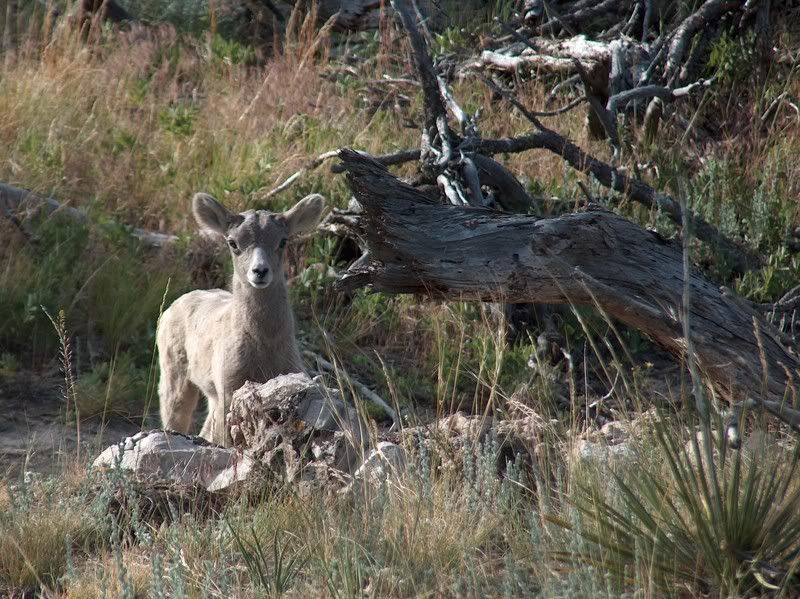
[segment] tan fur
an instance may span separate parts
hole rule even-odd
[[[187,293],[175,301],[161,316],[157,336],[161,376],[159,386],[161,420],[165,428],[185,433],[189,431],[193,414],[201,393],[208,399],[208,414],[200,435],[211,442],[226,444],[224,418],[232,393],[248,381],[263,382],[281,374],[304,371],[295,336],[294,318],[288,296],[283,269],[284,250],[280,241],[314,227],[324,206],[324,199],[317,194],[306,197],[288,212],[249,211],[238,215],[230,212],[210,196],[197,193],[193,200],[193,212],[199,224],[234,244],[231,250],[234,268],[231,290],[198,290]]]

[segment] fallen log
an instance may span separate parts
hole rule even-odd
[[[683,263],[680,245],[613,213],[597,208],[552,219],[504,214],[479,208],[437,204],[391,175],[384,166],[359,153],[344,149],[340,154],[352,191],[364,210],[361,223],[369,258],[351,267],[337,284],[340,289],[363,287],[393,293],[418,293],[444,299],[589,305],[642,332],[681,361],[685,360],[685,340],[682,330]],[[732,402],[754,401],[769,409],[767,402],[784,403],[786,397],[795,397],[800,376],[800,357],[781,343],[778,331],[747,303],[721,290],[693,268],[690,280],[692,337],[698,366],[707,384],[722,398]]]
[[[55,199],[39,195],[29,190],[17,187],[0,182],[0,214],[8,218],[15,213],[24,213],[27,218],[37,212],[42,211],[48,215],[58,211],[71,219],[81,223],[87,222],[87,217],[85,213],[75,208],[63,205]]]
[[[0,182],[0,216],[23,225],[26,220],[39,213],[50,215],[56,213],[60,214],[80,224],[87,224],[88,218],[84,211],[73,207],[67,206],[53,198],[47,197],[28,190]],[[146,245],[159,248],[172,244],[179,238],[175,235],[137,228],[133,228],[130,233]],[[22,220],[18,219],[18,215],[23,215]]]

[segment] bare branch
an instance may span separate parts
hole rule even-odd
[[[468,205],[464,198],[462,198],[455,186],[449,177],[448,177],[443,173],[438,175],[437,182],[450,204],[458,206],[463,205]]]
[[[467,184],[470,194],[471,199],[470,204],[477,206],[486,206],[486,201],[483,196],[477,169],[475,164],[471,158],[467,156],[462,156],[461,161],[461,173],[462,177]]]
[[[425,129],[423,137],[423,159],[427,151],[437,132],[441,143],[442,153],[435,161],[436,168],[442,169],[452,157],[452,147],[447,120],[447,113],[444,101],[440,92],[439,83],[427,48],[427,44],[417,25],[415,16],[411,12],[406,0],[391,0],[391,6],[399,15],[411,43],[415,67],[423,90],[425,111]],[[424,142],[427,135],[427,143]]]
[[[417,81],[413,79],[405,78],[401,78],[391,77],[385,74],[382,78],[378,79],[370,79],[365,82],[368,84],[373,84],[375,85],[386,84],[407,85],[415,87],[421,87],[421,84]]]
[[[503,165],[489,157],[479,154],[472,154],[471,157],[475,165],[483,175],[483,179],[486,184],[495,187],[499,192],[498,203],[504,210],[514,213],[525,213],[534,208],[541,208],[540,203],[531,197],[513,174]]]
[[[742,2],[738,0],[707,0],[697,11],[685,19],[675,31],[670,43],[665,70],[667,82],[672,79],[681,63],[691,40],[696,33],[704,27],[720,18],[727,12],[738,8]]]
[[[641,41],[643,43],[645,43],[647,39],[650,23],[652,19],[653,9],[653,0],[645,0],[645,10],[643,18]]]
[[[264,198],[270,198],[287,189],[305,173],[318,167],[328,159],[338,156],[339,150],[332,150],[319,155],[293,174],[288,177],[280,184],[265,194]]]
[[[565,79],[557,84],[552,89],[548,94],[545,101],[545,105],[549,105],[552,101],[553,102],[557,94],[564,88],[574,84],[580,81],[580,76],[576,74]]]
[[[446,83],[441,77],[437,77],[440,92],[451,112],[459,124],[462,134],[464,134],[468,125],[469,118],[457,102]]]
[[[409,149],[396,152],[374,156],[372,158],[385,166],[391,166],[420,160],[421,152],[419,149]],[[335,164],[331,166],[331,172],[336,173],[341,173],[345,171],[341,164]],[[342,150],[337,150],[338,152]]]
[[[710,86],[714,79],[703,79],[686,86],[674,89],[662,86],[654,85],[649,85],[628,90],[619,93],[609,98],[606,107],[609,112],[614,114],[628,103],[635,100],[657,97],[663,101],[670,102],[689,95],[698,89],[711,87]]]
[[[789,291],[778,301],[774,303],[768,303],[756,304],[755,307],[764,312],[780,312],[784,313],[793,311],[800,308],[800,285],[793,288]]]
[[[756,406],[760,405],[764,409],[775,417],[789,425],[796,433],[800,433],[800,411],[790,407],[783,401],[778,401],[764,400],[760,402],[753,402]]]
[[[516,108],[539,130],[546,130],[546,128],[541,122],[536,115],[520,102],[517,99],[511,92],[502,88],[493,81],[482,74],[478,72],[476,74],[479,79],[496,93],[500,95]]]

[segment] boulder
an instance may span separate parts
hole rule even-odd
[[[295,373],[276,377],[262,384],[249,382],[234,393],[227,421],[234,447],[246,451],[263,467],[274,484],[301,482],[304,488],[344,483],[349,475],[358,468],[368,450],[369,441],[366,426],[355,409],[345,404],[336,390],[327,388],[305,374]]]
[[[105,449],[93,463],[93,467],[109,469],[119,468],[131,472],[137,480],[154,484],[173,483],[183,485],[198,485],[211,492],[225,490],[247,479],[254,469],[254,462],[250,456],[236,449],[219,447],[208,443],[203,439],[169,431],[153,430],[139,433]]]

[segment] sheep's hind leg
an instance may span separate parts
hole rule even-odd
[[[159,397],[162,426],[166,429],[188,434],[191,425],[193,412],[198,404],[200,393],[196,386],[185,377],[174,377],[166,376],[163,372],[159,386]]]

